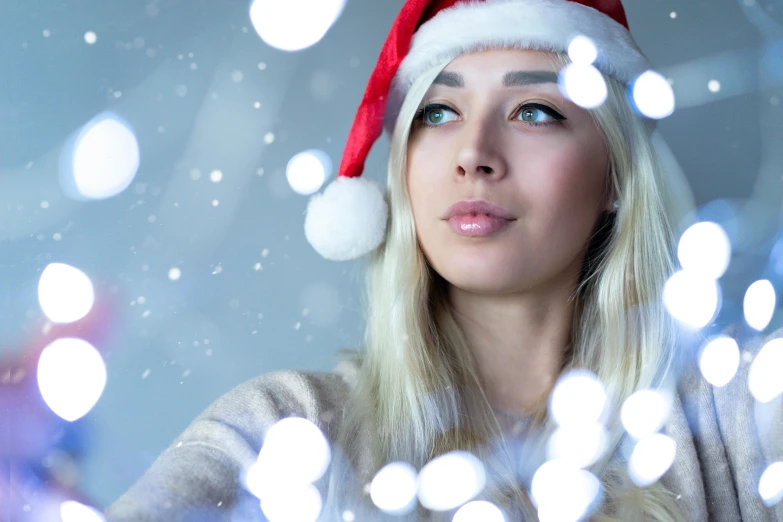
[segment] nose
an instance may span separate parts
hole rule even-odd
[[[507,164],[503,153],[501,131],[492,120],[488,118],[482,121],[465,122],[462,126],[461,131],[457,138],[457,149],[455,155],[453,171],[460,177],[485,177],[490,174],[493,178],[501,178],[505,176],[507,171]]]

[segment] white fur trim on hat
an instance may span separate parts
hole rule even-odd
[[[419,28],[413,37],[410,49],[395,75],[388,100],[386,126],[388,131],[394,122],[405,95],[415,79],[430,68],[469,52],[498,48],[515,48],[559,52],[566,51],[574,36],[585,35],[594,42],[599,52],[595,65],[602,72],[627,84],[650,68],[650,64],[624,26],[596,9],[568,0],[486,0],[481,2],[464,2],[443,10]]]
[[[329,260],[342,261],[358,258],[378,247],[384,241],[388,215],[388,206],[380,187],[373,181],[359,177],[351,177],[339,176],[336,180],[329,184],[323,193],[314,195],[310,200],[306,211],[305,226],[305,234],[308,241],[321,256]]]

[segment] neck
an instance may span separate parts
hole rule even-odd
[[[566,351],[570,342],[574,310],[573,294],[576,278],[538,291],[502,294],[472,293],[450,285],[449,296],[456,319],[466,336],[476,360],[483,387],[493,408],[513,416],[527,416],[545,407],[549,394],[560,373]]]

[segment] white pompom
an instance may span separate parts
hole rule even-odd
[[[305,221],[305,234],[308,241],[321,256],[329,260],[340,261],[356,259],[377,248],[384,241],[388,214],[388,206],[378,185],[372,181],[358,177],[339,176],[336,180],[329,184],[323,193],[314,195],[308,204]]]

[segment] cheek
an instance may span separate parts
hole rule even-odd
[[[442,223],[439,218],[441,214],[453,201],[448,201],[448,196],[444,189],[449,181],[443,163],[443,155],[434,154],[432,146],[410,146],[408,152],[406,180],[415,226],[415,231],[419,245],[425,256],[431,264],[435,264],[432,254],[443,250],[447,237],[441,227]]]
[[[584,246],[588,240],[601,211],[605,184],[605,171],[600,160],[595,154],[600,153],[600,149],[594,154],[575,148],[560,149],[557,153],[538,157],[539,161],[535,169],[536,175],[528,187],[521,187],[529,209],[528,231],[530,241],[538,246],[539,254],[546,258],[553,260],[572,256]]]
[[[433,152],[426,152],[427,148],[420,146],[410,146],[408,152],[406,181],[415,219],[436,217],[437,210],[434,205],[437,201],[438,188],[443,189],[444,181],[441,177],[444,170],[442,163]]]
[[[536,172],[536,178],[530,185],[531,197],[553,212],[582,215],[596,212],[602,199],[605,189],[607,165],[601,155],[605,154],[599,148],[593,152],[584,149],[570,148],[561,150],[554,154],[540,157],[541,162],[537,168],[531,170]]]

